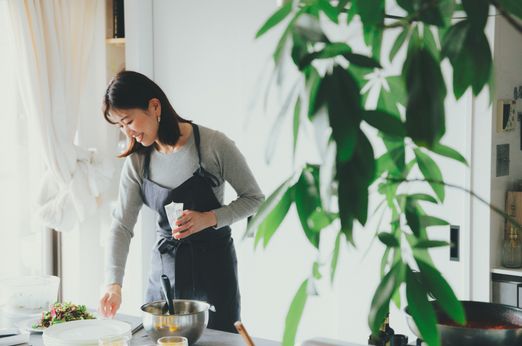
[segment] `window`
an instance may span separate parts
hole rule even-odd
[[[22,105],[16,82],[16,60],[13,53],[12,40],[8,15],[8,6],[6,1],[0,1],[0,58],[0,159],[0,250],[0,276],[40,274],[42,270],[42,225],[38,223],[35,210],[35,202],[38,192],[38,185],[42,170],[41,156],[38,152],[38,147],[35,143],[35,129],[23,112]]]

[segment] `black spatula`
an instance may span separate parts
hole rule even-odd
[[[162,314],[166,314],[167,310],[170,315],[174,315],[175,313],[173,299],[171,293],[171,287],[169,278],[164,274],[162,274],[161,277],[162,292],[166,300],[166,305],[163,306],[163,309]]]

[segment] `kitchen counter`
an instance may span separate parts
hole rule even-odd
[[[195,345],[196,346],[242,346],[246,345],[241,336],[237,334],[229,333],[210,329],[206,329],[201,337]],[[155,345],[151,339],[147,335],[143,328],[136,333],[134,335],[131,341],[131,346],[153,346]],[[21,345],[43,346],[43,343],[41,334],[31,334],[29,343],[23,344]],[[258,338],[253,338],[254,342],[256,346],[271,346],[282,345],[278,342]]]

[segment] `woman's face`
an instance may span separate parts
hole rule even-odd
[[[110,120],[117,124],[117,125],[129,138],[133,138],[144,146],[147,147],[153,144],[157,141],[157,137],[159,126],[158,120],[161,113],[159,102],[154,102],[155,98],[149,102],[149,106],[147,110],[143,110],[138,108],[119,110],[121,109],[111,109],[109,112],[110,116]]]

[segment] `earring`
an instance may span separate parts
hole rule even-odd
[[[160,123],[161,119],[161,117],[158,117],[157,120],[158,123]]]

